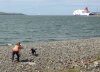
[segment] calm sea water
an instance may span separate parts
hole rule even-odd
[[[33,16],[17,15],[0,15],[0,45],[2,44],[15,43],[16,41],[27,42],[44,41],[52,41],[57,40],[74,39],[90,38],[92,37],[100,37],[100,17],[90,16]]]

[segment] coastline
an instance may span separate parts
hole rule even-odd
[[[72,40],[56,41],[43,42],[29,43],[21,44],[25,47],[24,48],[21,52],[21,56],[20,61],[22,61],[18,63],[14,62],[11,62],[11,48],[15,45],[1,46],[0,47],[0,68],[1,72],[14,72],[12,71],[17,72],[52,72],[50,71],[55,72],[67,72],[65,71],[69,72],[70,69],[75,71],[72,72],[90,72],[92,71],[97,72],[98,70],[98,68],[95,68],[94,63],[94,62],[99,60],[99,56],[98,58],[96,57],[100,55],[100,38],[98,37],[99,38],[82,39]],[[37,56],[32,56],[30,53],[30,48],[35,48],[36,50]]]

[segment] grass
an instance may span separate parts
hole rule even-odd
[[[97,55],[96,56],[96,60],[100,60],[100,54],[99,54]]]
[[[80,69],[79,68],[75,68],[73,69],[68,69],[68,71],[66,72],[80,72]]]
[[[80,68],[76,67],[78,68],[73,68],[65,69],[57,70],[47,69],[43,72],[80,72]]]

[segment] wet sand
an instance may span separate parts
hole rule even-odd
[[[94,63],[94,61],[99,61],[100,49],[100,38],[92,38],[90,39],[71,40],[59,41],[42,42],[30,43],[22,44],[24,47],[21,52],[20,62],[15,62],[17,61],[12,62],[11,59],[11,50],[14,45],[6,46],[0,46],[0,72],[72,72],[99,72],[100,68],[99,70],[100,67],[95,68]],[[30,52],[30,48],[35,48],[36,50],[36,55],[32,55]]]

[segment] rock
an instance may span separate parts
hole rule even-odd
[[[99,67],[100,65],[100,60],[96,61],[94,61],[94,67]]]
[[[34,62],[22,62],[22,64],[29,65],[33,66],[37,64]]]
[[[96,60],[94,63],[94,67],[97,67],[98,66],[98,62]]]
[[[36,65],[36,63],[34,62],[28,62],[28,64],[34,66],[32,65]]]

